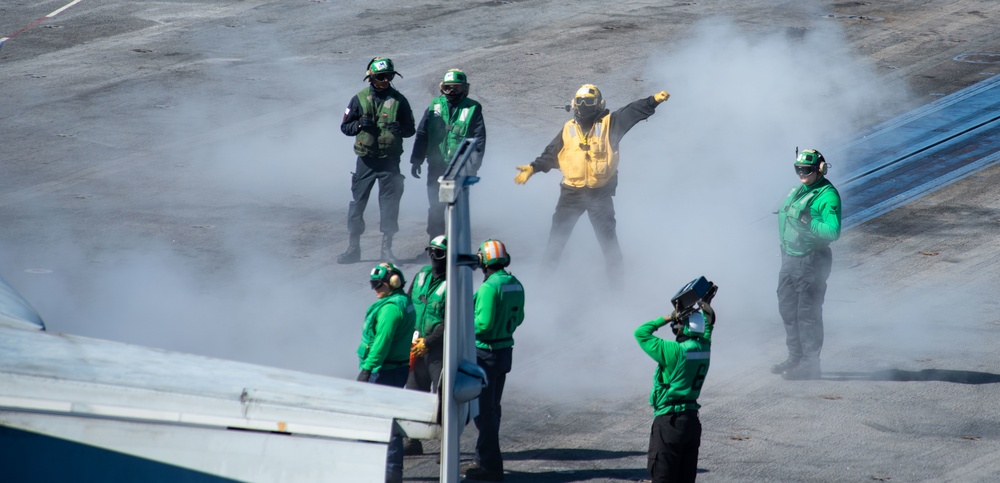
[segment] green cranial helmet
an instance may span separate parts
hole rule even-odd
[[[365,81],[378,74],[387,74],[398,75],[394,68],[394,64],[390,59],[382,57],[375,57],[368,64],[366,72]]]
[[[466,73],[458,69],[450,69],[444,74],[442,82],[439,84],[440,92],[447,98],[450,103],[457,103],[466,97],[468,93],[468,85]]]
[[[705,337],[706,323],[703,313],[699,311],[695,311],[687,316],[671,322],[670,326],[675,335],[682,334],[687,337],[692,338]]]
[[[428,242],[427,248],[430,249],[447,250],[447,237],[444,235],[439,235]]]
[[[510,257],[503,243],[498,240],[492,239],[483,242],[480,246],[478,252],[479,259],[482,266],[487,267],[498,265],[505,268],[510,262]]]
[[[823,155],[814,149],[807,149],[800,152],[796,160],[795,165],[800,166],[814,166],[819,167],[820,164],[825,162]]]
[[[441,263],[444,262],[447,256],[447,239],[445,235],[439,235],[429,241],[426,248],[426,252],[433,262]]]
[[[466,74],[462,70],[456,69],[449,69],[444,75],[441,84],[467,84],[468,82]]]
[[[370,282],[372,289],[384,283],[393,289],[399,289],[406,283],[402,271],[390,262],[384,262],[375,266],[370,273]]]
[[[690,337],[704,337],[706,325],[704,315],[699,311],[693,313],[688,317],[684,326],[684,334]]]

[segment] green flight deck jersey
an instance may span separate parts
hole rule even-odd
[[[782,248],[787,255],[798,256],[806,255],[817,248],[825,246],[839,238],[841,227],[841,200],[838,192],[829,180],[823,177],[810,186],[801,185],[791,191],[779,212],[779,234]]]
[[[408,365],[411,345],[411,339],[414,328],[415,318],[414,308],[410,300],[402,290],[397,290],[391,294],[374,302],[367,310],[360,344],[357,351],[360,361],[360,369],[375,372],[385,369],[392,369]]]
[[[704,335],[689,338],[680,342],[662,339],[652,334],[669,322],[662,317],[643,324],[635,330],[634,335],[642,350],[658,364],[654,376],[649,401],[654,410],[654,416],[700,409],[698,398],[709,368],[711,343],[711,334],[714,323],[714,315],[703,312],[706,322]]]
[[[476,343],[477,348],[492,350],[507,348],[514,346],[514,340],[512,336],[516,328],[524,321],[524,288],[516,278],[505,270],[501,269],[489,276],[479,288],[474,296]]]
[[[424,267],[416,274],[410,295],[416,314],[416,330],[420,337],[425,337],[429,334],[439,325],[444,322],[446,306],[446,279],[443,277],[433,278],[431,266]]]

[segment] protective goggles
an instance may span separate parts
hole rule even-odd
[[[441,87],[441,92],[445,94],[461,94],[464,90],[464,86],[460,84],[443,84]]]
[[[385,284],[386,282],[379,280],[375,279],[377,280],[370,280],[371,289],[374,290]]]
[[[441,260],[445,259],[447,255],[445,250],[442,250],[438,248],[432,248],[430,247],[426,249],[428,254],[431,259],[437,260]]]
[[[394,77],[396,73],[390,72],[381,73],[373,74],[372,77],[374,80],[382,82],[387,81],[391,81]]]
[[[802,176],[808,176],[814,173],[818,169],[814,166],[808,165],[795,165],[794,167],[797,175]]]
[[[598,106],[599,102],[598,98],[596,97],[574,97],[573,102],[574,106],[580,107],[581,106],[594,107]]]

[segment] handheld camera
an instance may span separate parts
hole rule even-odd
[[[710,302],[718,290],[718,286],[708,280],[703,275],[683,286],[671,299],[671,303],[677,313],[677,317],[680,319],[687,317],[697,310],[697,304],[703,301]]]

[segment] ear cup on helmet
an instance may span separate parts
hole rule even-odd
[[[398,274],[394,273],[389,277],[389,284],[392,289],[399,289],[402,285],[402,279]]]
[[[823,162],[820,162],[818,168],[818,172],[822,175],[826,175],[828,171],[828,165],[825,161],[821,161]]]

